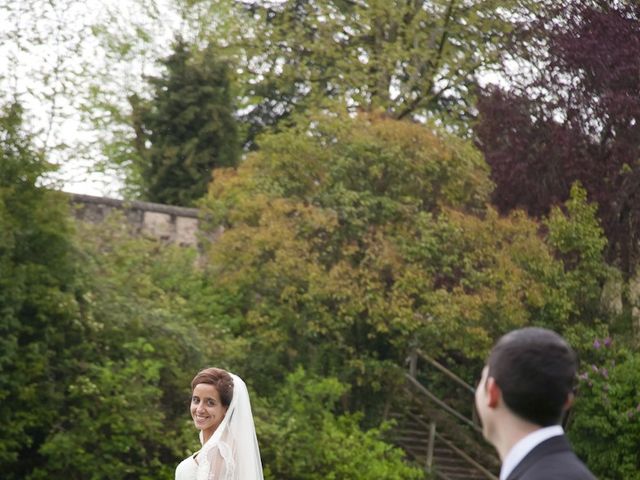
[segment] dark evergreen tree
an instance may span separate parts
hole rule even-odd
[[[212,168],[236,165],[241,152],[237,125],[234,115],[234,105],[230,66],[218,57],[212,47],[196,52],[182,39],[178,38],[174,45],[172,54],[160,62],[166,70],[161,76],[148,78],[154,93],[150,101],[143,101],[137,97],[132,97],[133,121],[136,134],[135,144],[142,162],[140,173],[144,198],[150,201],[185,206],[193,205],[194,201],[203,196],[212,177]]]

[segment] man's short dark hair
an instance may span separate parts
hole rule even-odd
[[[573,350],[561,336],[551,330],[530,327],[513,331],[501,337],[492,350],[488,362],[488,375],[494,378],[501,391],[505,404],[513,413],[530,422],[543,427],[559,424],[561,420],[565,403],[574,386],[577,368],[577,357]]]

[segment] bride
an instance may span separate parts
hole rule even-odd
[[[190,411],[196,428],[200,430],[201,449],[181,462],[176,469],[175,480],[263,480],[261,461],[248,393],[245,383],[240,377],[219,368],[207,368],[198,373],[191,382],[192,392]]]

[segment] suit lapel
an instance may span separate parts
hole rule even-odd
[[[567,438],[563,435],[559,435],[550,438],[544,441],[532,449],[514,469],[507,478],[507,480],[517,480],[534,464],[543,457],[552,453],[556,453],[564,451],[572,451]]]

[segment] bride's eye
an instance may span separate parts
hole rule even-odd
[[[212,407],[215,406],[215,401],[213,400],[208,400],[208,406]]]
[[[199,402],[199,398],[195,396],[193,396],[191,400],[192,403],[197,404]]]

